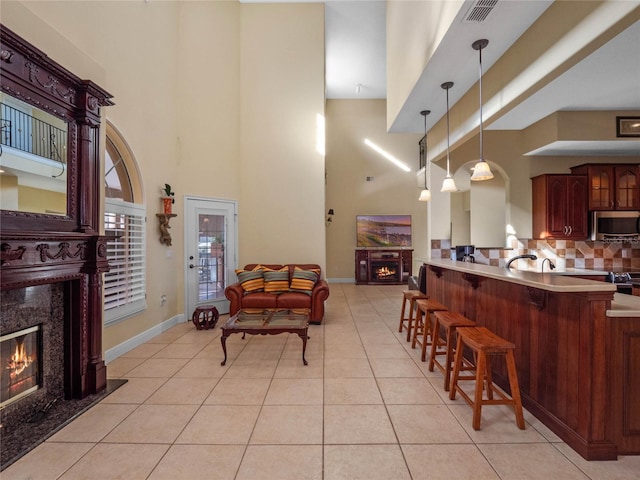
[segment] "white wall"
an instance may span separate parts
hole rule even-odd
[[[123,2],[99,1],[2,1],[2,24],[18,33],[79,77],[91,79],[114,96],[115,106],[104,109],[108,118],[126,139],[138,163],[143,184],[143,201],[147,206],[148,309],[144,313],[105,329],[103,347],[109,349],[184,314],[183,281],[184,258],[182,201],[185,195],[233,199],[239,202],[239,262],[299,262],[325,264],[324,225],[324,157],[316,151],[316,114],[324,114],[324,21],[322,4],[257,5],[234,2],[133,1]],[[177,217],[172,220],[173,247],[166,247],[159,242],[155,214],[160,208],[160,186],[170,182],[175,192]],[[167,294],[167,304],[161,307],[160,296]]]
[[[241,9],[241,42],[240,155],[241,189],[239,203],[239,264],[256,263],[318,263],[324,269],[326,261],[324,234],[324,154],[317,151],[317,116],[324,117],[324,13],[323,4],[242,4]]]

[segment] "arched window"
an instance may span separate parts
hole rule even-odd
[[[138,203],[143,198],[140,179],[134,156],[124,139],[108,120],[106,124],[105,180],[105,233],[109,239],[107,243],[107,256],[111,270],[105,274],[104,293],[105,325],[118,321],[143,311],[146,307],[146,269],[145,250],[146,210],[143,204]]]

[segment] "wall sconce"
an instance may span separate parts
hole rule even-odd
[[[334,214],[334,210],[333,209],[329,209],[328,211],[328,215],[327,222],[330,223],[332,222],[332,218]]]

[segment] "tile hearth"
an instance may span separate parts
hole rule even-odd
[[[306,357],[310,365],[303,366],[300,357],[300,340],[297,335],[246,337],[231,335],[227,341],[228,363],[221,367],[220,329],[197,331],[191,323],[182,323],[108,364],[109,377],[128,378],[128,382],[1,473],[3,479],[169,479],[196,478],[245,480],[434,479],[488,479],[515,480],[556,478],[569,479],[636,479],[640,466],[640,456],[621,457],[615,462],[586,462],[525,410],[526,430],[519,431],[507,406],[483,408],[481,431],[471,429],[471,410],[462,399],[451,401],[442,389],[442,375],[431,371],[397,329],[403,287],[332,284],[324,324],[311,327]]]

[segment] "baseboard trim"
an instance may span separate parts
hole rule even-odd
[[[122,355],[148,341],[174,326],[185,321],[184,314],[179,314],[135,336],[116,346],[105,351],[104,358],[105,363],[107,364]]]
[[[355,282],[355,278],[351,277],[352,278],[327,278],[327,282],[330,283],[341,283],[354,284]]]

